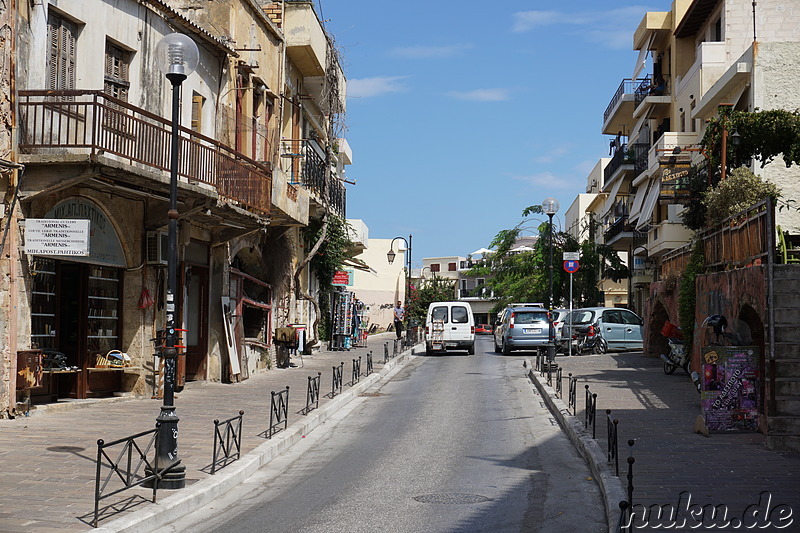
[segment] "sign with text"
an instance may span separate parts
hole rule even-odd
[[[707,427],[711,430],[739,430],[754,431],[758,429],[759,395],[758,362],[759,348],[754,346],[702,346],[702,364],[701,403]]]
[[[25,223],[25,253],[33,255],[84,256],[89,256],[90,220],[80,219],[27,219]]]
[[[580,252],[575,251],[577,252],[563,252],[562,255],[562,259],[565,261],[579,261],[580,259]]]
[[[332,285],[337,286],[353,286],[353,270],[339,270],[341,271],[336,271],[333,277]]]

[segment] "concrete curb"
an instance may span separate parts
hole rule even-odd
[[[536,387],[551,413],[555,416],[563,430],[581,455],[587,463],[601,490],[605,507],[609,533],[616,533],[621,514],[619,506],[619,502],[628,498],[622,480],[616,476],[604,453],[597,442],[579,420],[569,412],[567,405],[557,396],[555,390],[551,387],[534,370],[531,360],[525,360],[524,365],[528,377]]]
[[[257,471],[295,444],[314,429],[328,420],[336,412],[372,386],[392,375],[410,360],[410,355],[415,353],[416,345],[388,361],[379,372],[371,374],[324,405],[298,420],[282,431],[218,473],[164,498],[142,510],[112,521],[94,530],[99,533],[121,532],[128,533],[147,533],[161,529],[168,524],[201,508],[245,481]]]

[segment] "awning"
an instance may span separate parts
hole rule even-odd
[[[633,203],[629,216],[629,223],[635,223],[638,218],[648,190],[649,181],[639,186],[635,195]]]
[[[661,179],[659,178],[650,184],[650,188],[648,192],[639,216],[639,220],[635,228],[645,231],[651,220],[653,211],[657,203],[660,192],[660,187]]]
[[[357,258],[347,258],[343,260],[343,266],[348,266],[353,268],[359,270],[366,272],[376,272],[371,267],[362,260]]]
[[[642,48],[639,53],[633,74],[631,79],[634,81],[637,79],[641,72],[646,66],[647,60],[647,56],[650,51],[650,48],[655,38],[655,32],[652,32],[649,37],[647,45]]]
[[[617,194],[621,186],[623,179],[618,179],[616,183],[612,187],[612,189],[608,196],[604,205],[599,214],[600,218],[604,217],[611,209],[613,205],[617,200]]]

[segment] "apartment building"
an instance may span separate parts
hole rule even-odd
[[[272,329],[286,324],[314,323],[313,305],[295,295],[314,295],[317,285],[307,266],[300,228],[327,214],[345,215],[344,167],[353,157],[336,124],[344,114],[345,78],[332,43],[310,2],[163,0],[61,0],[17,4],[0,14],[14,31],[2,35],[13,54],[3,54],[0,87],[0,155],[4,190],[2,276],[0,399],[4,412],[13,412],[22,398],[29,404],[125,393],[149,394],[158,380],[152,340],[164,326],[171,127],[172,86],[154,64],[157,46],[163,37],[174,32],[189,35],[199,48],[199,66],[181,85],[178,184],[178,274],[177,314],[184,354],[179,357],[178,387],[191,380],[239,381],[265,368],[272,352]],[[26,228],[43,220],[89,220],[89,255],[54,255],[26,250]],[[18,364],[18,353],[28,349],[63,354],[62,363],[26,380],[17,378],[30,370]],[[132,365],[118,370],[97,364],[111,349],[127,353]]]
[[[633,37],[634,49],[640,52],[632,77],[623,79],[604,112],[602,133],[611,136],[612,159],[604,170],[603,194],[607,194],[607,208],[601,213],[606,243],[632,255],[635,274],[631,284],[631,301],[639,308],[649,295],[649,283],[658,278],[658,268],[664,255],[688,242],[692,233],[682,223],[682,212],[689,193],[682,178],[692,166],[705,170],[706,161],[699,147],[707,119],[718,116],[719,105],[728,104],[739,110],[800,108],[800,91],[791,82],[800,60],[800,36],[797,32],[800,9],[781,0],[754,3],[741,0],[674,0],[669,11],[646,13]],[[778,162],[761,167],[760,162],[752,161],[751,170],[777,184],[788,198],[796,198],[799,173]],[[781,211],[778,223],[786,227],[798,227],[797,214]]]

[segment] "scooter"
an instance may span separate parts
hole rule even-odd
[[[664,370],[665,374],[670,375],[674,373],[677,368],[681,367],[688,376],[690,373],[689,367],[690,361],[689,353],[685,350],[682,339],[674,338],[668,338],[668,342],[670,347],[670,354],[661,354],[660,357],[664,363]]]

